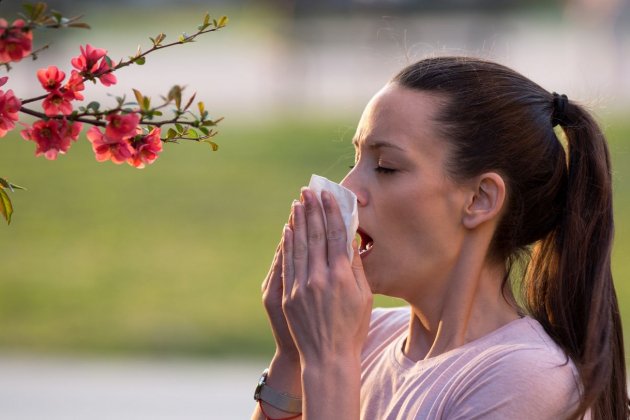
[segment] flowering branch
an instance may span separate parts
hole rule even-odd
[[[158,105],[151,105],[151,98],[134,89],[135,102],[126,102],[124,96],[116,98],[117,106],[101,109],[101,103],[93,101],[87,105],[74,108],[74,101],[84,101],[85,82],[100,83],[108,88],[118,82],[114,72],[131,64],[144,65],[149,54],[159,50],[195,41],[201,35],[219,30],[227,25],[227,16],[213,21],[207,13],[193,35],[182,34],[177,41],[163,43],[167,35],[161,33],[151,40],[153,46],[143,53],[139,46],[135,54],[117,63],[113,62],[104,49],[95,48],[88,44],[80,47],[81,54],[71,60],[72,70],[67,81],[65,72],[53,65],[38,70],[36,76],[46,93],[29,98],[17,98],[12,90],[0,90],[0,138],[14,128],[20,113],[39,119],[21,131],[22,138],[37,143],[35,154],[52,160],[67,152],[72,142],[77,140],[84,124],[91,125],[86,134],[98,162],[109,160],[117,164],[126,163],[138,168],[154,162],[162,151],[162,143],[176,143],[180,140],[206,142],[216,151],[219,146],[210,139],[217,134],[214,128],[223,118],[211,119],[202,101],[197,102],[197,112],[190,111],[195,99],[195,93],[182,105],[183,87],[174,85]],[[82,16],[66,18],[56,11],[48,12],[46,3],[24,4],[26,13],[10,25],[0,17],[0,68],[11,70],[10,64],[30,56],[35,60],[38,54],[50,46],[32,50],[33,30],[43,28],[90,28],[80,20]],[[6,190],[22,189],[0,177],[0,212],[9,223],[13,209]],[[163,110],[170,108],[171,118],[164,118]],[[8,77],[0,77],[0,87],[7,83]],[[42,111],[26,105],[40,103]]]

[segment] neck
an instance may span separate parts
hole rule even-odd
[[[455,266],[445,278],[441,279],[440,286],[428,293],[424,293],[416,299],[410,300],[412,311],[408,337],[405,344],[404,353],[414,361],[433,357],[473,341],[518,318],[518,313],[514,306],[507,302],[502,291],[502,282],[505,275],[505,270],[502,264],[493,264],[485,260],[484,256],[473,252],[462,252]]]

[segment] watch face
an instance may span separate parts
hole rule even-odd
[[[262,388],[265,384],[268,374],[268,369],[265,369],[260,377],[254,393],[254,400],[257,401],[260,399],[260,395]]]

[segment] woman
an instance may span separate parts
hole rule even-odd
[[[356,164],[341,183],[358,195],[360,241],[350,262],[345,251],[345,234],[337,205],[330,194],[322,194],[324,216],[312,191],[303,188],[300,200],[293,203],[290,217],[263,288],[263,298],[277,345],[276,353],[258,391],[259,404],[252,418],[365,419],[549,419],[564,418],[625,419],[629,416],[621,326],[610,266],[613,225],[610,165],[605,139],[588,112],[563,95],[551,94],[533,82],[501,65],[472,58],[444,57],[423,60],[404,69],[368,103],[355,135]],[[405,299],[410,307],[372,311],[372,292]]]

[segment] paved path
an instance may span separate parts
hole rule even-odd
[[[80,359],[66,358],[41,358],[0,355],[0,419],[7,420],[146,420],[249,419],[254,403],[251,395],[261,370],[266,366],[266,361],[249,361],[123,360]]]

